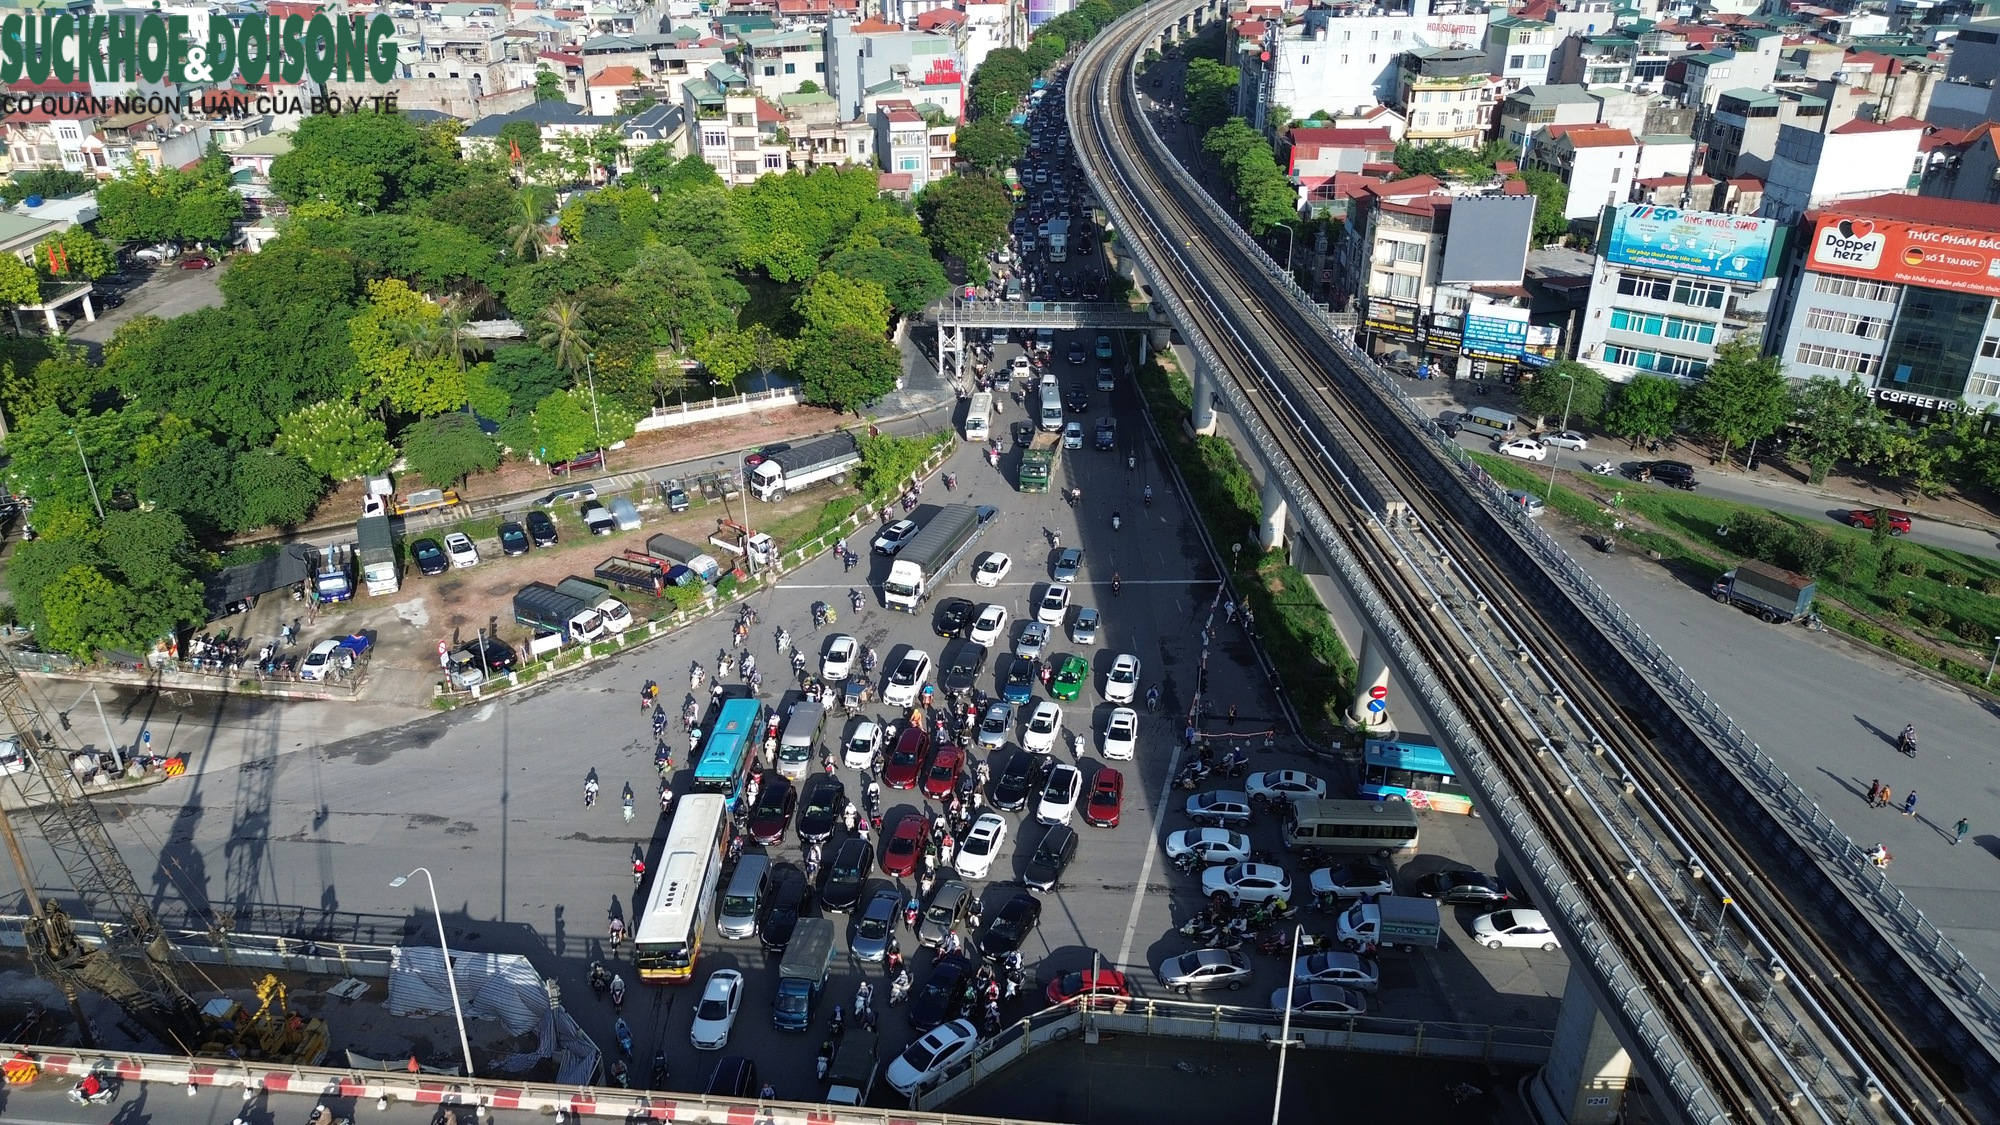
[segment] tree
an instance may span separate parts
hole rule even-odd
[[[197,537],[213,542],[242,526],[243,501],[234,486],[234,455],[205,435],[194,433],[184,436],[139,473],[138,496],[143,503],[179,514]]]
[[[692,353],[713,378],[725,384],[733,384],[743,374],[752,369],[756,356],[756,342],[751,332],[731,329],[711,329],[694,343]]]
[[[1535,373],[1522,392],[1520,406],[1524,412],[1561,419],[1566,415],[1571,420],[1596,418],[1602,413],[1609,388],[1609,382],[1595,369],[1577,361],[1563,360],[1552,364]]]
[[[1695,431],[1722,440],[1721,462],[1728,462],[1730,449],[1774,432],[1786,422],[1790,406],[1789,390],[1779,357],[1764,355],[1755,343],[1740,336],[1724,342],[1717,349],[1716,358],[1703,379],[1693,387],[1688,399],[1688,417]]]
[[[1883,416],[1859,378],[1850,376],[1846,383],[1822,375],[1791,387],[1791,423],[1795,435],[1793,445],[1806,461],[1809,483],[1820,484],[1838,461],[1845,459],[1862,460],[1868,453],[1874,436],[1883,424]]]
[[[98,186],[96,197],[100,214],[99,228],[111,241],[166,242],[224,242],[242,211],[242,198],[234,191],[227,158],[214,151],[188,170],[168,169],[157,171],[143,162],[135,162],[115,179]]]
[[[144,646],[146,640],[134,636],[122,626],[133,618],[136,605],[134,595],[94,566],[78,565],[65,572],[39,591],[44,619],[37,631],[44,645],[82,661],[94,660],[100,649],[127,650]]]
[[[634,266],[627,273],[624,291],[651,313],[654,344],[670,349],[676,356],[685,356],[692,341],[706,332],[729,327],[735,323],[735,310],[726,303],[720,289],[724,278],[681,246],[655,244],[643,247]]]
[[[241,454],[236,457],[233,485],[241,500],[238,531],[267,527],[290,528],[301,523],[309,516],[325,490],[323,477],[298,458],[266,449]]]
[[[547,352],[533,346],[517,344],[502,347],[496,350],[486,378],[489,384],[507,395],[513,413],[528,413],[548,395],[569,385],[569,377]]]
[[[33,268],[12,254],[0,255],[0,304],[20,306],[38,303],[41,297],[39,276]]]
[[[114,271],[116,263],[111,253],[100,240],[82,228],[74,227],[44,239],[36,245],[34,252],[36,266],[53,278],[96,280]]]
[[[467,179],[467,168],[459,158],[455,135],[421,128],[401,113],[312,114],[302,120],[295,131],[291,150],[273,161],[269,177],[274,191],[293,205],[311,201],[331,202],[352,213],[412,209],[434,196],[458,189]]]
[[[591,395],[586,387],[551,393],[532,412],[532,439],[537,458],[549,464],[568,460],[588,451],[629,439],[636,430],[636,416],[621,404],[608,398],[597,400],[594,417]]]
[[[766,325],[759,323],[750,329],[753,342],[752,362],[767,388],[771,373],[792,363],[796,357],[798,349],[797,342],[780,337]]]
[[[1215,60],[1197,57],[1190,61],[1187,68],[1184,85],[1189,120],[1200,132],[1215,128],[1236,114],[1236,103],[1240,76],[1237,68],[1223,65]]]
[[[473,472],[490,471],[500,463],[500,451],[469,414],[457,411],[426,418],[413,425],[403,433],[403,454],[410,468],[435,487],[456,485]]]
[[[37,363],[23,375],[10,359],[0,369],[0,397],[10,418],[21,419],[52,405],[67,413],[83,413],[104,388],[104,369],[90,365],[82,347],[60,347],[56,354]]]
[[[307,405],[281,419],[274,449],[298,460],[320,476],[339,482],[385,472],[395,459],[396,451],[387,439],[384,422],[366,413],[358,404],[346,401],[327,401]]]
[[[1640,374],[1619,388],[1604,413],[1602,420],[1607,432],[1634,442],[1664,439],[1672,435],[1682,412],[1684,395],[1681,384],[1672,379]]]
[[[513,258],[522,262],[537,262],[546,254],[550,239],[549,230],[544,221],[547,209],[545,196],[537,189],[523,188],[515,194],[515,204],[510,224],[506,234],[507,246]]]
[[[540,155],[543,150],[542,138],[539,126],[534,121],[516,120],[502,125],[495,135],[495,156],[510,163],[519,161],[524,163]],[[541,99],[536,100],[560,100],[564,99]]]
[[[804,80],[798,84],[797,92],[804,94],[821,92],[821,88],[818,83],[812,80]]]
[[[1205,134],[1202,143],[1205,152],[1217,159],[1228,177],[1252,234],[1261,235],[1273,228],[1297,223],[1297,191],[1278,167],[1269,142],[1241,118],[1233,118]]]
[[[1526,170],[1515,174],[1512,178],[1523,181],[1536,199],[1536,205],[1533,229],[1535,240],[1542,242],[1551,242],[1559,239],[1569,231],[1569,221],[1566,214],[1568,187],[1558,176],[1544,171]]]
[[[794,303],[794,308],[810,333],[828,334],[838,328],[853,327],[879,338],[887,335],[892,307],[881,285],[873,281],[851,279],[835,273],[820,273],[807,283]]]
[[[993,117],[976,121],[958,130],[955,148],[958,157],[979,169],[996,172],[1017,162],[1026,150],[1020,131],[1001,118]]]
[[[107,349],[106,372],[112,383],[130,399],[161,414],[170,413],[189,420],[239,451],[270,444],[279,419],[307,403],[353,396],[359,391],[347,319],[284,318],[268,325],[258,322],[263,315],[286,317],[282,306],[256,311],[228,303],[222,309],[203,309],[167,320],[137,321],[115,338],[116,347]]]
[[[341,245],[350,252],[354,267],[364,279],[401,278],[425,293],[460,292],[499,285],[504,273],[493,247],[465,230],[418,215],[375,214],[357,216],[340,225]]]
[[[46,199],[62,198],[94,191],[100,185],[96,178],[77,172],[58,169],[17,172],[12,175],[9,183],[0,186],[0,202],[10,208],[32,196],[40,196]]]
[[[439,307],[425,300],[398,278],[369,283],[369,304],[349,322],[350,346],[363,381],[362,400],[372,406],[384,403],[405,414],[432,415],[462,407],[466,401],[466,383],[463,370],[452,360],[441,356],[433,343],[442,315]]]
[[[535,73],[534,90],[534,100],[539,101],[564,101],[566,97],[561,78],[547,67],[539,67]]]
[[[959,260],[976,281],[987,273],[985,254],[1005,244],[1015,208],[1004,183],[987,176],[956,176],[939,180],[926,187],[918,201],[918,210],[935,254]]]
[[[255,254],[240,256],[221,276],[219,284],[227,303],[252,314],[257,323],[271,329],[286,332],[316,332],[329,320],[345,321],[353,315],[362,287],[353,256],[341,247],[320,247],[288,232]]]
[[[827,333],[813,333],[802,340],[796,366],[802,381],[804,402],[826,406],[842,411],[859,410],[894,390],[901,375],[901,356],[894,344],[866,328],[852,324],[840,324]]]
[[[463,230],[490,247],[500,249],[508,246],[508,231],[516,215],[516,193],[505,180],[492,176],[432,199],[424,209],[429,218]]]
[[[857,482],[864,495],[875,500],[906,490],[909,483],[921,469],[932,448],[931,443],[923,437],[902,437],[885,434],[862,433],[857,435],[861,464]]]
[[[536,326],[538,345],[552,355],[557,366],[575,375],[584,370],[589,361],[589,331],[585,305],[580,300],[564,299],[553,303],[543,310]]]
[[[895,313],[909,317],[952,290],[939,262],[932,258],[923,236],[912,229],[884,224],[867,233],[856,233],[845,246],[827,258],[824,269],[851,279],[872,281],[882,287]]]

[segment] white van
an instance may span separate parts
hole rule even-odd
[[[746,854],[741,856],[722,897],[717,914],[717,928],[721,936],[728,939],[748,939],[756,935],[760,911],[768,889],[770,860],[763,854]]]
[[[609,509],[619,531],[633,531],[641,528],[641,520],[636,507],[631,500],[622,497],[612,499],[609,504]]]
[[[1023,299],[1021,283],[1019,279],[1010,277],[1006,282],[1005,291],[1005,300],[1012,302],[1018,302]]]

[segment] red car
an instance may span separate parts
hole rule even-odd
[[[791,782],[769,771],[760,774],[762,788],[757,803],[751,810],[748,821],[750,833],[757,844],[768,846],[781,844],[797,803],[797,790]]]
[[[905,877],[913,875],[921,851],[927,826],[926,818],[920,813],[911,812],[898,821],[891,836],[884,844],[881,854],[881,866],[885,873],[892,876]]]
[[[1875,528],[1878,515],[1886,517],[1888,533],[1892,536],[1900,536],[1910,532],[1912,524],[1911,517],[1907,512],[1887,509],[1859,509],[1848,512],[1847,522],[1852,526],[1871,531]]]
[[[962,749],[956,745],[946,744],[937,748],[923,777],[922,790],[928,796],[941,799],[951,796],[958,783],[964,757]]]
[[[601,449],[584,453],[568,461],[551,463],[549,467],[552,476],[563,475],[576,471],[603,467],[606,453]]]
[[[1118,826],[1120,821],[1123,787],[1122,774],[1114,768],[1101,767],[1094,776],[1085,809],[1085,820],[1093,826],[1111,828]]]
[[[215,267],[216,263],[210,258],[199,255],[184,258],[179,264],[178,268],[185,270],[206,270]]]
[[[916,787],[928,748],[929,737],[920,727],[908,727],[900,734],[886,761],[882,771],[883,782],[892,789],[911,789]]]
[[[1121,1004],[1130,1000],[1132,996],[1126,977],[1122,972],[1108,969],[1097,969],[1068,973],[1052,981],[1047,988],[1046,995],[1050,1004],[1055,1005],[1086,1001],[1104,1005]]]

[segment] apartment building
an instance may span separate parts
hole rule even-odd
[[[1598,123],[1602,104],[1600,99],[1582,86],[1574,84],[1543,84],[1524,87],[1507,94],[1500,103],[1497,136],[1525,153],[1529,147],[1531,135],[1540,128],[1558,125],[1582,125]]]
[[[683,106],[688,124],[690,148],[730,186],[749,184],[767,173],[782,173],[789,168],[790,145],[777,136],[783,118],[776,108],[757,96],[740,70],[726,64],[717,64],[703,77],[689,80],[683,87]]]
[[[1502,81],[1487,71],[1487,56],[1483,51],[1451,48],[1420,48],[1404,52],[1398,63],[1396,104],[1408,119],[1404,139],[1416,144],[1440,143],[1459,148],[1478,148],[1491,130]]]
[[[1718,93],[1701,138],[1708,148],[1703,170],[1720,179],[1742,176],[1767,177],[1775,157],[1780,129],[1788,124],[1817,132],[1822,127],[1827,111],[1827,99],[1787,87],[1774,90],[1739,87]]]
[[[1807,212],[1837,200],[1916,190],[1922,182],[1924,123],[1910,117],[1885,124],[1855,119],[1823,133],[1791,125],[1782,127],[1766,187],[1761,214],[1789,224],[1800,221]]]
[[[1522,166],[1558,175],[1568,188],[1564,216],[1572,221],[1594,219],[1608,206],[1614,206],[1627,200],[1638,177],[1640,143],[1628,130],[1606,125],[1545,125],[1534,134]]]
[[[744,37],[740,47],[741,64],[759,95],[771,101],[798,92],[803,83],[810,82],[823,90],[826,84],[825,36],[818,31],[800,28],[754,32]]]
[[[1510,92],[1548,82],[1555,48],[1562,39],[1555,24],[1514,16],[1503,16],[1489,21],[1485,43],[1488,72],[1499,77],[1504,90]]]
[[[1356,114],[1395,100],[1399,55],[1409,48],[1441,45],[1439,39],[1478,41],[1469,34],[1451,35],[1430,31],[1428,25],[1484,30],[1486,16],[1451,16],[1449,23],[1433,19],[1426,4],[1405,0],[1379,8],[1362,6],[1312,7],[1294,24],[1273,24],[1249,54],[1239,54],[1250,113],[1260,113],[1269,105],[1285,105],[1296,119],[1322,113]]]

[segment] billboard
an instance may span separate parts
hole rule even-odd
[[[1448,284],[1494,284],[1519,285],[1522,280],[1532,231],[1536,202],[1534,196],[1478,196],[1453,199],[1439,281]]]
[[[1807,266],[1814,271],[1989,297],[2000,297],[2000,234],[1895,220],[1862,218],[1829,213],[1817,218]]]
[[[1528,310],[1502,306],[1488,302],[1476,302],[1469,308],[1465,323],[1464,348],[1468,353],[1485,358],[1507,361],[1517,359],[1525,352],[1529,334]]]
[[[1029,0],[1027,7],[1028,25],[1031,31],[1059,15],[1065,14],[1073,9],[1074,0]]]
[[[1618,207],[1605,246],[1605,258],[1612,263],[1755,284],[1765,279],[1772,265],[1772,245],[1779,228],[1775,220],[1663,207],[1647,204],[1626,204]]]

